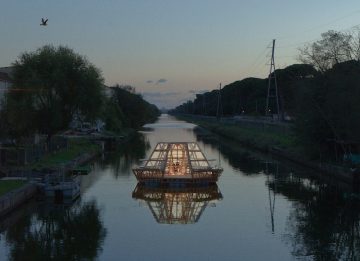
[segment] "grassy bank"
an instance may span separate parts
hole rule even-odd
[[[311,160],[305,152],[296,138],[295,135],[290,132],[286,133],[287,134],[273,131],[265,131],[259,128],[245,127],[239,125],[223,122],[218,122],[211,119],[210,120],[181,115],[176,117],[182,120],[193,123],[215,133],[235,141],[250,148],[265,152],[271,152],[272,154],[301,165],[330,175],[334,177],[349,183],[353,182],[352,175],[349,170],[349,169],[341,165],[337,165],[332,162],[324,162]]]
[[[11,191],[19,188],[25,184],[27,182],[20,180],[0,180],[0,197],[5,194]]]
[[[293,153],[299,152],[302,150],[297,145],[296,140],[294,135],[274,132],[265,131],[261,129],[253,127],[243,127],[238,125],[221,122],[213,121],[212,120],[196,119],[186,116],[180,116],[177,118],[196,124],[213,132],[228,138],[235,140],[240,143],[263,151],[268,151],[270,148],[275,147],[290,151]]]
[[[68,162],[83,154],[88,153],[90,154],[100,152],[101,149],[100,145],[94,143],[86,139],[70,139],[68,144],[68,148],[63,149],[55,153],[49,154],[40,159],[39,161],[29,166],[32,169],[50,168],[56,166],[67,163]]]

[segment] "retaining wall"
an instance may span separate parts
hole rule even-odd
[[[18,189],[11,191],[0,197],[0,217],[5,215],[23,203],[31,198],[36,194],[37,190],[37,188],[35,184],[27,184],[22,187]]]

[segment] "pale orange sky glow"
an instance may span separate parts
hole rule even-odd
[[[74,2],[69,0],[57,1],[36,0],[32,1],[4,0],[2,4],[2,14],[0,18],[0,33],[2,37],[0,66],[9,66],[23,51],[33,51],[46,44],[65,45],[86,56],[95,65],[101,69],[107,85],[112,85],[116,83],[133,85],[148,100],[160,107],[170,108],[194,97],[194,93],[216,88],[220,82],[224,85],[248,77],[266,77],[268,72],[269,46],[272,39],[276,38],[276,67],[281,68],[297,62],[298,48],[311,41],[319,39],[321,34],[329,30],[347,30],[360,23],[360,2],[353,0],[340,2],[335,0],[309,1],[287,1],[283,0],[269,1],[218,1],[212,0],[186,1],[166,1],[162,0],[146,1],[107,1],[83,0]],[[42,16],[49,19],[47,28],[38,25]]]

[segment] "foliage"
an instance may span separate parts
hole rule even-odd
[[[310,79],[298,89],[298,99],[297,106],[296,127],[297,133],[312,152],[314,148],[318,148],[318,153],[323,153],[326,155],[334,155],[334,144],[330,141],[343,141],[353,143],[360,143],[360,124],[359,120],[360,114],[360,107],[359,103],[360,95],[360,91],[358,87],[360,82],[360,62],[350,61],[335,65],[332,69],[313,79]]]
[[[304,64],[294,64],[282,69],[276,70],[276,74],[278,85],[279,100],[281,108],[288,114],[292,116],[296,113],[296,106],[295,102],[298,88],[300,84],[310,78],[314,78],[318,73],[312,65]]]
[[[221,91],[222,110],[219,112],[225,116],[242,114],[247,115],[265,115],[265,109],[268,79],[247,78],[240,81],[237,81],[225,86]],[[311,65],[303,64],[295,64],[282,69],[276,70],[276,73],[281,106],[286,113],[292,115],[294,112],[294,97],[298,83],[308,78],[313,77],[319,73]],[[212,116],[216,116],[217,112],[218,96],[219,90],[214,90],[203,94],[198,94],[193,102],[189,101],[175,108],[172,112],[181,113],[199,114]]]
[[[328,160],[338,160],[340,156],[351,151],[359,154],[360,134],[360,107],[359,103],[360,97],[360,29],[356,28],[353,32],[346,33],[331,31],[322,34],[322,39],[306,46],[300,50],[300,60],[306,64],[296,64],[275,71],[277,79],[280,104],[281,109],[294,119],[295,125],[296,140],[305,148],[307,157],[315,159],[324,158]],[[267,79],[248,78],[227,85],[221,91],[223,115],[232,116],[237,114],[254,115],[264,115],[267,84]],[[171,113],[199,114],[211,116],[215,116],[218,102],[219,90],[215,90],[199,95],[193,101],[189,101],[175,108]],[[227,126],[221,126],[221,132],[231,132]],[[262,143],[262,137],[257,137],[257,143]],[[242,133],[243,138],[249,135]],[[249,137],[253,136],[252,132]]]
[[[331,68],[336,64],[347,61],[352,60],[360,60],[360,29],[358,28],[353,32],[347,33],[339,32],[331,30],[322,34],[322,39],[310,44],[309,44],[302,48],[300,48],[300,60],[304,63],[311,64],[321,72],[325,72]]]
[[[263,113],[265,106],[266,80],[254,78],[249,78],[232,83],[221,89],[222,108],[219,112],[224,115],[228,115],[239,114],[244,112],[251,113],[258,111]],[[200,114],[214,116],[217,114],[217,107],[219,90],[215,90],[202,94],[198,94],[193,102],[189,101],[179,106],[171,112]]]
[[[111,131],[116,133],[120,133],[123,130],[125,121],[125,116],[123,112],[114,97],[109,97],[111,98],[107,98],[105,103],[104,104],[102,118],[105,124],[106,128],[106,130]]]
[[[136,93],[134,88],[130,86],[123,86],[117,85],[112,88],[111,106],[110,110],[117,111],[117,115],[118,125],[121,121],[123,127],[138,129],[143,125],[149,122],[155,121],[160,114],[160,112],[156,106],[149,103],[142,98],[141,95]],[[115,125],[115,122],[110,123]]]
[[[6,101],[5,111],[7,122],[10,128],[9,134],[16,137],[29,135],[37,131],[51,136],[58,131],[67,128],[75,112],[79,111],[90,121],[94,120],[99,116],[102,100],[102,84],[103,80],[99,70],[89,63],[86,58],[77,54],[72,50],[64,46],[55,47],[48,45],[33,52],[23,53],[14,64],[14,68],[13,79],[14,83],[10,88]]]

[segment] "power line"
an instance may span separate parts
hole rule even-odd
[[[356,14],[360,13],[360,10],[356,10],[348,14],[334,19],[328,22],[321,24],[315,25],[307,29],[300,32],[297,32],[297,34],[299,34],[313,31],[319,28],[333,24],[339,21],[352,16]],[[283,37],[277,37],[278,41],[279,39],[281,40],[286,39],[293,38],[293,36],[287,36]]]
[[[250,70],[252,70],[254,66],[258,63],[258,60],[262,57],[263,57],[264,54],[268,48],[269,47],[265,47],[259,54],[254,61],[250,67]]]
[[[303,45],[308,43],[312,43],[321,40],[321,37],[317,37],[310,40],[295,43],[291,43],[287,45],[281,45],[276,47],[279,48],[284,48],[299,47],[299,45]],[[354,25],[345,29],[339,30],[334,30],[337,32],[347,33],[351,33],[351,29],[352,30],[360,26],[360,24],[355,24],[357,25]]]
[[[254,63],[254,65],[251,69],[251,70],[248,71],[249,74],[253,74],[258,72],[260,68],[265,66],[266,64],[266,58],[269,57],[270,51],[268,51],[268,53],[264,56],[262,56],[262,58],[263,59],[258,59],[258,62]],[[268,50],[268,46],[267,48],[266,46],[265,51]],[[262,55],[265,53],[266,52],[262,52]]]

